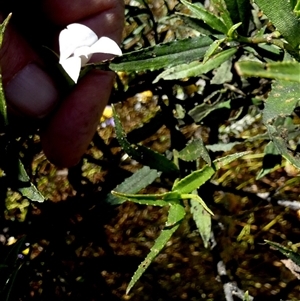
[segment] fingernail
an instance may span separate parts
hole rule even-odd
[[[50,113],[58,100],[58,92],[53,81],[48,74],[35,64],[34,63],[30,63],[14,76],[5,88],[5,93],[8,104],[12,106],[16,110],[30,117],[41,118]]]

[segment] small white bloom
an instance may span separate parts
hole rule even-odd
[[[59,62],[64,69],[74,82],[77,83],[79,76],[81,68],[86,65],[94,53],[104,53],[116,55],[122,55],[121,49],[119,47],[116,42],[109,38],[104,36],[99,39],[97,35],[88,27],[84,25],[76,23],[74,23],[67,26],[67,28],[61,31],[59,37],[59,42],[60,58]]]

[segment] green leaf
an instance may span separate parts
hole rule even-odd
[[[294,154],[293,152],[289,150],[289,147],[287,133],[286,129],[283,127],[276,127],[272,125],[268,124],[266,124],[268,131],[270,137],[277,149],[280,154],[293,165],[297,168],[300,169],[300,158],[299,153]]]
[[[208,246],[209,241],[211,233],[211,214],[208,213],[200,203],[195,200],[191,200],[191,211],[192,215],[200,234],[204,244],[204,247],[207,248]]]
[[[113,109],[117,139],[119,143],[125,152],[131,157],[135,160],[145,165],[149,165],[150,168],[158,170],[167,173],[179,173],[177,166],[173,162],[169,160],[164,156],[152,150],[140,145],[131,145],[127,139],[126,133],[122,127],[120,119],[113,106]]]
[[[255,0],[255,1],[266,16],[267,16],[277,29],[283,36],[290,45],[295,49],[300,45],[300,21],[293,12],[287,0],[282,0],[273,1],[267,0]]]
[[[45,200],[44,196],[39,192],[35,185],[31,182],[29,177],[21,161],[19,159],[18,165],[19,169],[18,180],[24,184],[24,186],[18,188],[18,191],[25,197],[32,201],[40,202],[44,202]]]
[[[0,130],[2,130],[8,125],[7,110],[6,101],[3,88],[2,79],[1,68],[0,71]]]
[[[185,208],[182,204],[178,203],[172,203],[171,202],[168,216],[168,220],[166,222],[166,227],[174,226],[175,225],[181,221],[184,217],[186,213]]]
[[[267,243],[290,259],[299,266],[300,266],[300,254],[297,253],[283,246],[278,243],[273,242],[268,240],[263,240]]]
[[[124,54],[125,55],[113,59],[109,66],[114,71],[136,72],[150,70],[158,70],[189,62],[203,58],[206,51],[213,41],[212,39],[206,36],[201,36],[201,37],[185,39],[157,45],[132,52]]]
[[[135,148],[138,151],[139,155],[135,160],[145,165],[148,163],[149,166],[154,169],[167,173],[177,174],[180,172],[179,171],[176,165],[171,161],[164,156],[152,150],[141,145],[136,145]]]
[[[3,23],[0,24],[0,49],[2,46],[3,41],[4,37],[4,34],[7,26],[9,22],[12,15],[13,14],[9,14],[5,20],[4,19]]]
[[[242,22],[242,28],[244,33],[247,33],[249,23],[251,14],[249,13],[251,9],[249,0],[225,0],[227,8],[230,14],[230,16],[234,24],[236,24],[240,22]]]
[[[249,61],[236,62],[235,67],[237,71],[240,76],[249,77],[262,77],[274,79],[278,79],[287,81],[291,81],[295,82],[300,83],[300,72],[299,74],[300,66],[300,62],[293,62],[289,61],[283,62],[268,63],[264,64],[259,62]]]
[[[211,0],[211,5],[215,14],[216,15],[221,17],[221,19],[226,26],[227,28],[227,30],[233,26],[233,24],[228,10],[227,9],[226,4],[224,0]]]
[[[178,228],[180,224],[176,223],[173,227],[162,230],[158,238],[156,239],[154,244],[150,250],[150,252],[144,260],[139,266],[135,273],[134,274],[126,290],[126,294],[128,294],[132,288],[142,275],[151,263],[164,247],[169,240],[173,234]],[[171,215],[175,214],[171,211],[175,210],[176,212],[177,208],[172,206],[173,207],[170,207],[168,219],[167,223],[171,222],[169,221],[170,215]]]
[[[201,104],[196,106],[191,110],[188,113],[193,119],[196,123],[199,123],[200,122],[207,116],[212,112],[218,109],[225,108],[230,108],[230,105],[231,101],[229,100],[227,101],[217,102],[217,101],[212,104],[204,103]]]
[[[293,7],[293,10],[295,14],[299,19],[300,15],[300,0],[294,0],[298,2],[295,3],[294,9]]]
[[[144,205],[160,206],[161,207],[170,205],[170,202],[175,202],[173,203],[179,202],[180,198],[180,194],[177,192],[172,192],[174,191],[164,193],[162,194],[134,194],[124,193],[113,191],[112,190],[112,194],[122,199],[132,201],[132,202]]]
[[[227,82],[227,83],[232,81],[233,75],[231,71],[232,67],[232,63],[231,58],[223,63],[215,70],[214,75],[211,81],[211,84],[221,85]]]
[[[176,191],[181,194],[187,194],[197,189],[211,178],[215,172],[214,168],[207,165],[205,167],[200,170],[195,171],[190,174],[184,178],[180,180],[175,183],[172,189],[172,191]]]
[[[213,9],[218,16],[220,16],[227,28],[227,30],[233,26],[233,22],[230,15],[229,10],[228,12],[226,4],[224,0],[211,0],[211,5],[213,8]]]
[[[243,301],[250,301],[249,294],[249,293],[250,292],[246,291],[243,297]],[[252,300],[251,299],[251,301],[252,301]]]
[[[2,78],[1,66],[0,68],[0,130],[4,128],[8,125],[7,110],[6,102],[4,93],[3,89]],[[1,49],[4,37],[5,30],[11,17],[11,13],[3,22],[4,23],[0,24],[0,49]]]
[[[227,165],[239,158],[244,156],[252,152],[250,151],[243,151],[245,152],[241,152],[225,156],[226,157],[219,158],[213,161],[214,164],[217,171],[218,170],[222,168],[222,167]]]
[[[192,161],[196,160],[200,157],[209,165],[211,165],[211,160],[208,152],[204,144],[202,139],[196,139],[191,142],[182,150],[178,153],[179,158],[185,161]]]
[[[295,108],[298,104],[300,100],[299,85],[293,82],[285,81],[276,81],[273,83],[271,92],[270,92],[263,111],[263,121],[266,125],[266,123],[270,123],[279,116],[284,117],[292,114]]]
[[[242,153],[238,153],[224,157],[218,159],[213,161],[212,167],[207,165],[200,170],[195,171],[190,174],[184,178],[174,183],[174,185],[172,189],[172,191],[177,192],[180,194],[187,194],[197,189],[211,178],[215,172],[217,170],[230,163],[240,157],[244,156],[244,155],[250,153],[248,152],[240,152]]]
[[[185,0],[181,0],[182,3],[189,8],[195,17],[199,19],[204,21],[206,23],[212,28],[224,34],[226,34],[229,28],[227,28],[223,21],[219,18],[209,12],[204,8],[198,5],[194,4],[191,3]]]
[[[281,155],[278,150],[274,143],[271,140],[267,145],[264,150],[264,154],[262,170],[259,173],[256,178],[258,180],[260,179],[274,170],[274,169],[277,165],[281,164]]]
[[[160,174],[156,171],[158,170],[151,169],[147,166],[145,166],[126,179],[119,185],[115,188],[113,190],[117,192],[127,193],[132,194],[134,194],[138,192],[142,189],[146,187],[150,184],[157,178],[158,178]],[[117,197],[109,193],[106,198],[106,202],[110,203],[111,205],[115,205],[123,203],[125,200],[121,200]]]
[[[188,64],[184,64],[173,67],[166,70],[157,76],[153,82],[156,83],[159,79],[170,80],[200,76],[198,75],[204,74],[220,66],[224,62],[234,55],[238,49],[234,48],[230,48],[219,53],[212,57],[204,63],[196,61]]]
[[[293,9],[297,6],[300,7],[300,0],[290,0],[289,2],[292,9]]]
[[[190,200],[194,200],[198,202],[209,214],[213,216],[214,215],[213,213],[202,199],[198,194],[194,193],[189,193],[187,194],[180,194],[180,198],[183,200],[185,199]]]
[[[209,36],[211,35],[215,37],[220,37],[218,38],[224,37],[224,34],[220,33],[209,26],[202,20],[200,20],[190,15],[180,12],[175,13],[180,16],[186,27],[188,27],[194,30],[203,36]]]
[[[219,47],[225,40],[225,38],[224,38],[222,39],[221,39],[213,41],[207,50],[204,57],[203,62],[204,63],[214,54],[216,53],[219,48]]]
[[[256,50],[257,51],[259,56],[264,57],[265,61],[271,63],[282,61],[283,58],[283,50],[277,46],[273,44],[269,44],[261,43],[257,45]],[[255,57],[253,57],[253,60],[255,60]],[[278,64],[282,64],[282,62],[281,63]]]
[[[240,23],[235,24],[229,29],[227,34],[229,38],[233,39],[237,37],[237,33],[236,32],[237,28],[238,28],[242,25],[241,21]]]

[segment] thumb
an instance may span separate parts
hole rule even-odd
[[[37,118],[43,117],[49,113],[55,105],[58,99],[58,90],[51,78],[43,68],[42,62],[37,54],[23,37],[17,31],[10,22],[7,27],[4,34],[4,38],[0,52],[0,63],[5,96],[7,101],[8,109],[14,112],[27,116]],[[0,12],[0,22],[2,23],[4,19]]]

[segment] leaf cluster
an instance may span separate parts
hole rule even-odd
[[[90,64],[87,69],[110,69],[118,74],[112,102],[124,101],[148,89],[157,100],[157,110],[139,126],[126,133],[116,105],[114,111],[115,132],[116,138],[111,140],[122,148],[120,152],[138,163],[138,170],[120,181],[119,185],[106,195],[106,202],[111,205],[120,205],[127,200],[142,205],[168,207],[168,215],[164,226],[146,257],[138,267],[129,284],[126,293],[130,291],[190,213],[203,241],[204,247],[213,250],[213,215],[217,205],[207,199],[203,190],[217,182],[221,183],[225,177],[221,172],[225,167],[230,168],[239,157],[255,156],[256,148],[251,155],[247,150],[249,143],[257,142],[257,149],[264,146],[262,166],[255,179],[264,178],[281,165],[283,159],[296,168],[300,169],[299,152],[299,127],[296,114],[299,101],[300,39],[299,1],[270,0],[211,0],[208,5],[181,0],[179,4],[173,6],[171,2],[163,6],[163,13],[154,11],[147,1],[128,2],[126,6],[126,29],[123,47],[125,51],[124,55],[104,64]],[[1,178],[3,194],[10,188],[33,202],[44,202],[45,198],[31,180],[30,167],[32,162],[25,162],[20,146],[33,140],[32,136],[17,140],[13,134],[8,120],[3,90],[0,82],[1,150],[1,168],[4,174]],[[164,126],[170,131],[170,145],[167,151],[159,152],[148,147],[142,142]],[[115,157],[96,134],[91,147],[97,146],[114,163]],[[297,256],[277,244],[268,242],[298,265]],[[257,120],[262,122],[262,132],[243,136],[250,126],[254,128]],[[144,193],[149,185],[160,185],[168,188],[166,192]],[[185,126],[195,127],[188,138],[183,133]],[[1,25],[0,45],[8,19]],[[97,165],[98,160],[87,155],[85,160]],[[250,232],[247,224],[238,239]],[[248,293],[242,293],[244,300],[252,300]],[[227,300],[233,296],[224,289]],[[209,132],[207,139],[200,131]]]

